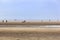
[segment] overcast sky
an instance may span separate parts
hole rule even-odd
[[[0,0],[0,19],[60,19],[60,0]]]

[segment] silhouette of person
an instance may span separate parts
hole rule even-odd
[[[7,19],[6,22],[7,24]]]
[[[25,20],[22,22],[25,23],[27,21]]]
[[[1,21],[4,22],[4,20]]]

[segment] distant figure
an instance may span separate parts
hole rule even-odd
[[[7,24],[7,19],[6,22]]]
[[[14,19],[14,21],[17,21],[17,19]]]
[[[43,22],[43,20],[40,21]]]
[[[25,23],[27,21],[25,20],[21,23]]]
[[[1,21],[4,23],[4,20]]]
[[[49,18],[49,23],[51,21]]]

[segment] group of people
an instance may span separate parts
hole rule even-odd
[[[9,22],[6,20],[2,20],[2,22],[7,22],[5,23]],[[25,20],[23,21],[21,22],[24,23],[27,21]]]
[[[6,19],[6,24],[8,22]],[[2,22],[5,22],[3,19]]]

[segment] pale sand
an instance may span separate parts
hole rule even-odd
[[[24,32],[26,33],[0,33],[0,40],[60,40],[60,34],[59,33],[55,34],[57,33],[28,33]]]
[[[60,40],[60,28],[20,28],[10,27],[6,28],[8,27],[3,28],[5,27],[2,28],[1,26],[0,31],[0,40]]]
[[[0,32],[19,32],[17,33],[22,32],[46,32],[44,33],[49,32],[56,33],[60,33],[60,28],[26,28],[20,27],[22,28],[17,27],[19,28],[15,27],[0,27]]]

